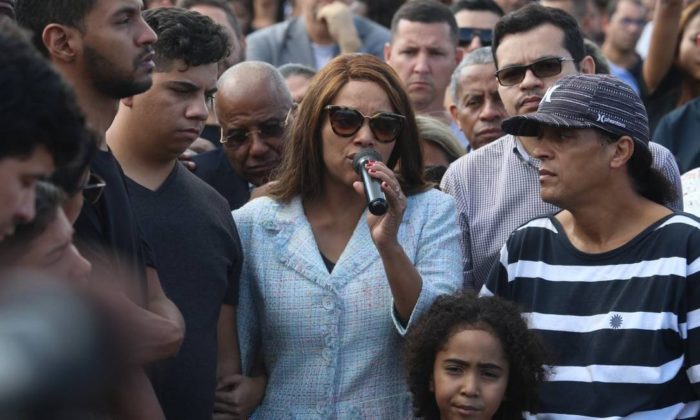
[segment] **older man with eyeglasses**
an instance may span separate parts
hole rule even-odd
[[[540,215],[554,213],[559,210],[556,206],[543,202],[539,196],[539,161],[531,154],[537,139],[523,136],[507,135],[461,158],[451,165],[442,180],[442,189],[455,197],[462,237],[464,288],[477,290],[481,288],[498,256],[499,250],[513,231],[528,220]],[[532,4],[507,15],[497,23],[494,30],[493,51],[500,96],[509,116],[525,115],[537,111],[540,101],[548,101],[547,90],[563,77],[578,73],[595,73],[593,58],[585,55],[581,31],[573,18],[563,11]],[[649,143],[655,165],[671,182],[680,194],[680,176],[674,159],[668,150],[657,144]],[[673,203],[665,203],[674,210],[683,209],[679,196]]]
[[[279,164],[288,124],[290,120],[293,107],[291,95],[284,79],[276,68],[267,63],[256,61],[246,61],[231,67],[220,77],[214,107],[221,129],[220,141],[224,147],[193,157],[196,167],[194,173],[211,186],[227,199],[232,210],[239,208],[249,200],[252,189],[262,186],[268,182],[273,171]]]

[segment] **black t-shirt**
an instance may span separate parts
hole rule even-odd
[[[186,335],[178,355],[173,359],[155,364],[152,374],[152,383],[168,420],[211,420],[216,382],[217,348],[217,324],[222,304],[236,305],[242,258],[240,241],[227,201],[213,189],[177,163],[170,175],[157,190],[152,191],[127,178],[135,212],[158,261],[161,284],[166,294],[180,309],[186,324]]]
[[[130,197],[126,186],[124,173],[111,152],[100,150],[89,169],[104,179],[106,183],[103,193],[95,205],[86,201],[74,226],[76,243],[82,253],[95,267],[95,276],[113,275],[115,280],[124,281],[129,286],[137,286],[141,293],[141,304],[145,298],[146,288],[145,266],[155,267],[153,255],[150,248],[144,238],[132,208]]]
[[[235,172],[231,166],[227,158],[223,149],[218,149],[197,155],[193,159],[197,166],[194,173],[218,192],[228,201],[231,210],[236,210],[245,204],[250,199],[250,190],[249,183]]]
[[[700,98],[696,98],[670,113],[665,116],[660,122],[653,136],[654,141],[668,148],[674,155],[677,161],[681,173],[687,172],[695,168],[700,167],[700,143],[697,138],[700,128]]]
[[[653,133],[661,119],[667,114],[676,108],[681,95],[681,88],[683,73],[673,65],[652,95],[645,95],[644,100],[647,111],[649,122],[650,133]]]

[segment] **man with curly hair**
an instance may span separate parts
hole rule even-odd
[[[159,8],[144,12],[144,19],[155,31],[159,38],[155,45],[153,87],[144,93],[122,99],[114,124],[107,133],[107,141],[124,170],[136,215],[159,263],[159,270],[165,292],[181,310],[186,323],[186,332],[182,347],[175,358],[155,366],[152,377],[155,389],[167,418],[188,420],[211,419],[217,378],[240,372],[235,320],[235,310],[241,261],[240,242],[226,199],[178,163],[178,157],[200,134],[208,115],[207,107],[216,89],[218,62],[227,56],[230,47],[226,33],[208,17],[180,8]]]

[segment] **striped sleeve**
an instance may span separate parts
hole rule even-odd
[[[687,279],[686,292],[687,308],[685,324],[687,332],[686,346],[687,372],[689,380],[692,385],[696,395],[700,396],[700,255],[692,261],[689,261]],[[696,250],[700,250],[700,243],[699,246]]]

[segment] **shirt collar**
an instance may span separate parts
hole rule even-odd
[[[514,144],[513,153],[523,162],[538,170],[541,165],[541,161],[529,155],[529,154],[518,137],[516,136],[512,136]]]

